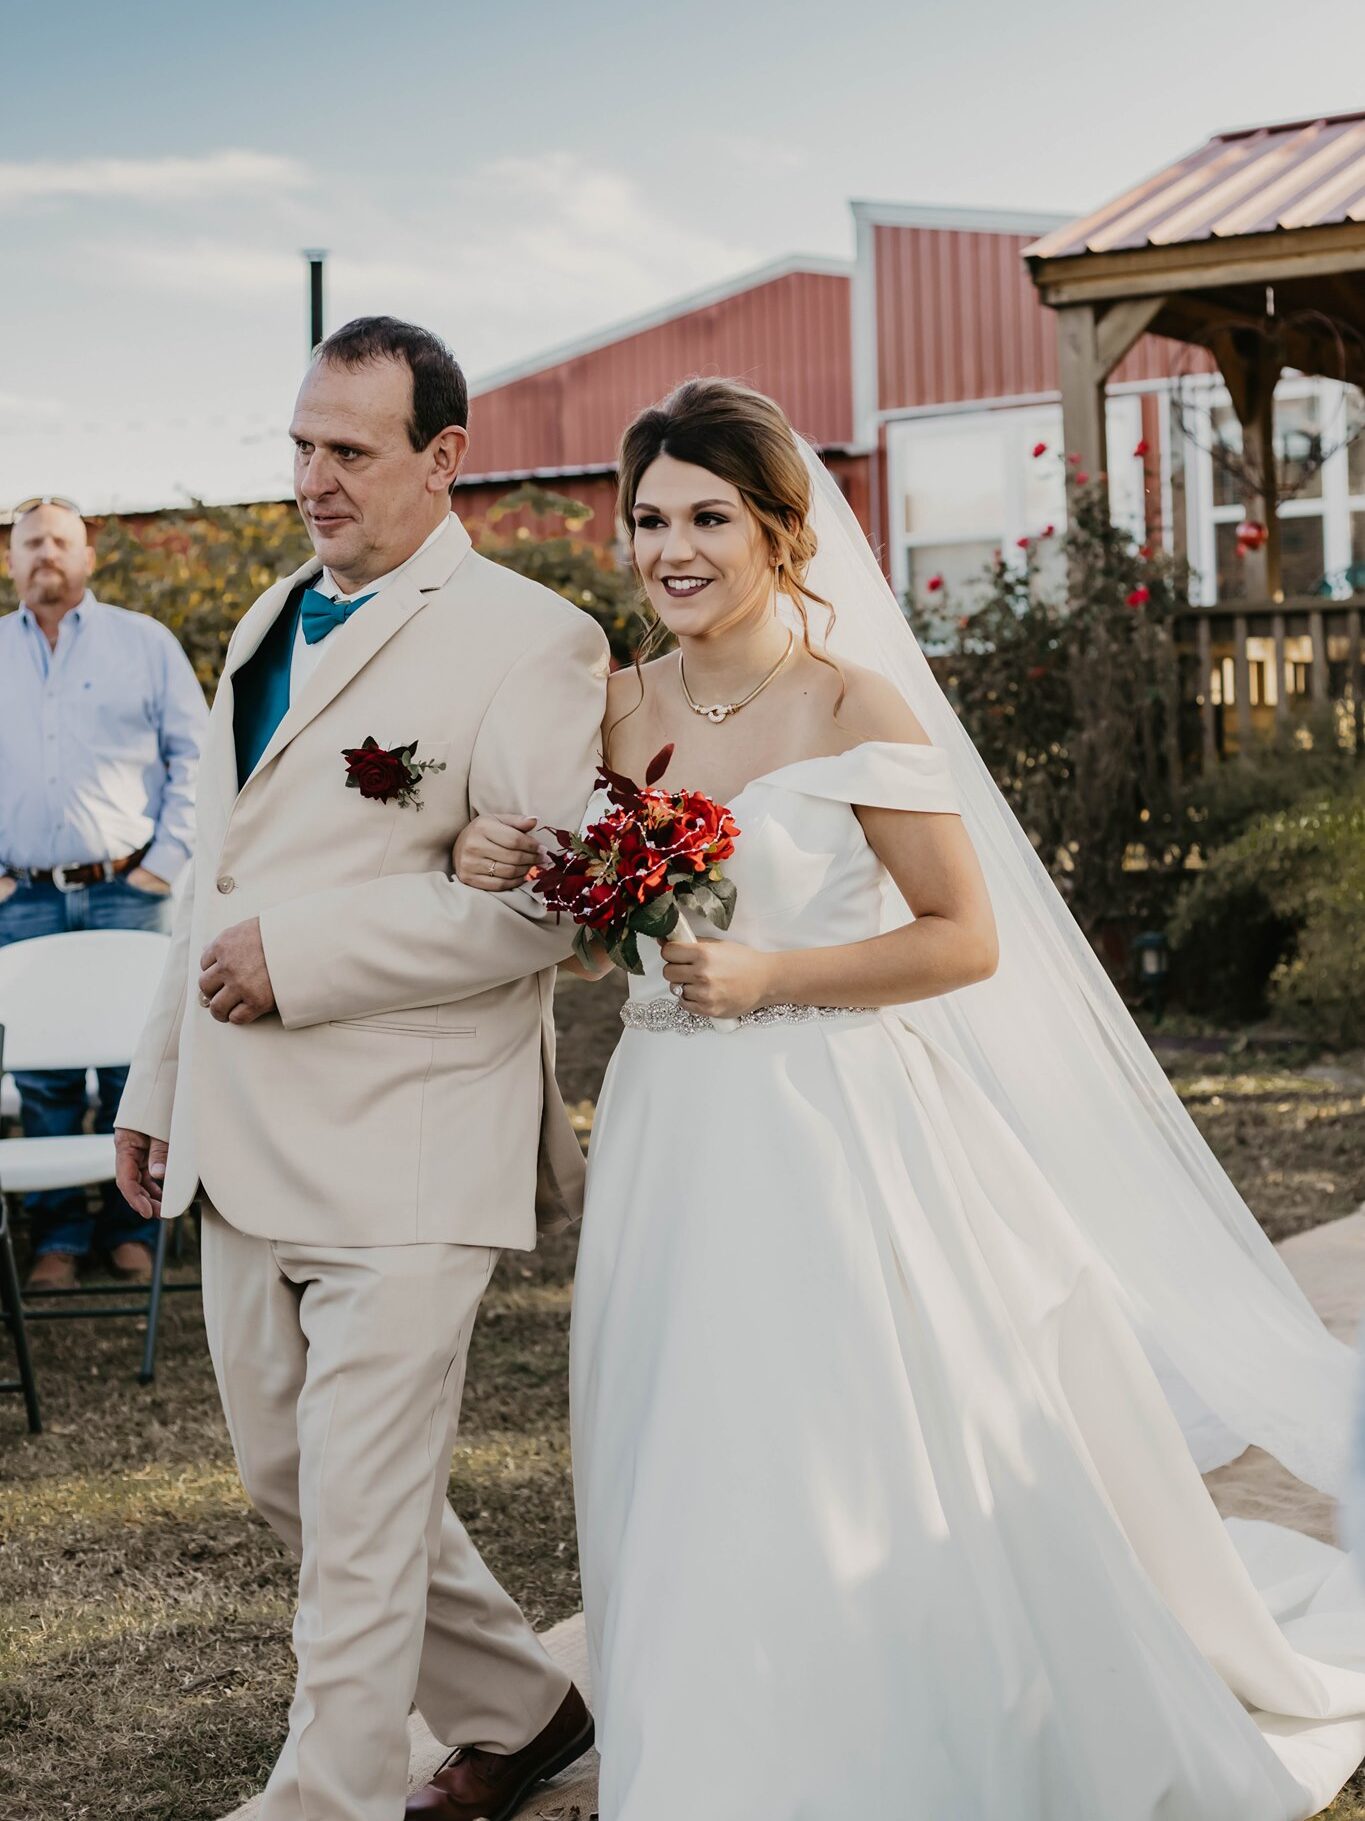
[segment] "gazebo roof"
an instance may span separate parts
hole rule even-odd
[[[1051,260],[1236,237],[1298,231],[1345,223],[1365,223],[1365,111],[1222,133],[1097,210],[1043,237],[1026,250],[1030,260]]]

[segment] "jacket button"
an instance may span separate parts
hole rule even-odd
[[[235,879],[229,875],[224,875],[217,879],[217,889],[220,894],[229,894],[235,890]]]

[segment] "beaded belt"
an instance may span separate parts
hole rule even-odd
[[[688,1009],[672,996],[644,1000],[628,999],[619,1013],[626,1028],[689,1035],[715,1031],[712,1020]],[[754,1010],[740,1016],[737,1021],[741,1028],[865,1016],[876,1009],[868,1007],[832,1007],[785,1003]]]

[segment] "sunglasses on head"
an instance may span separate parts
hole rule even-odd
[[[12,517],[16,522],[24,515],[44,505],[52,505],[70,510],[78,516],[84,517],[75,501],[65,496],[54,495],[28,497],[13,508]]]

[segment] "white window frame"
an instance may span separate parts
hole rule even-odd
[[[902,600],[910,583],[910,554],[916,547],[982,543],[998,546],[1008,567],[1022,569],[1027,558],[1018,541],[1021,537],[1036,538],[1045,527],[1026,520],[1025,476],[1033,447],[1040,441],[1047,444],[1049,461],[1064,460],[1061,404],[1057,403],[963,408],[900,415],[886,423],[889,564],[892,588]],[[997,454],[1004,464],[1001,493],[1005,523],[978,526],[946,534],[929,527],[915,533],[904,530],[906,432],[921,440],[989,426],[998,431]],[[1141,392],[1115,391],[1106,400],[1111,488],[1116,478],[1124,482],[1132,510],[1118,518],[1138,543],[1146,536],[1142,459],[1133,453],[1141,436]],[[1067,527],[1066,502],[1060,501],[1055,529],[1059,537]]]

